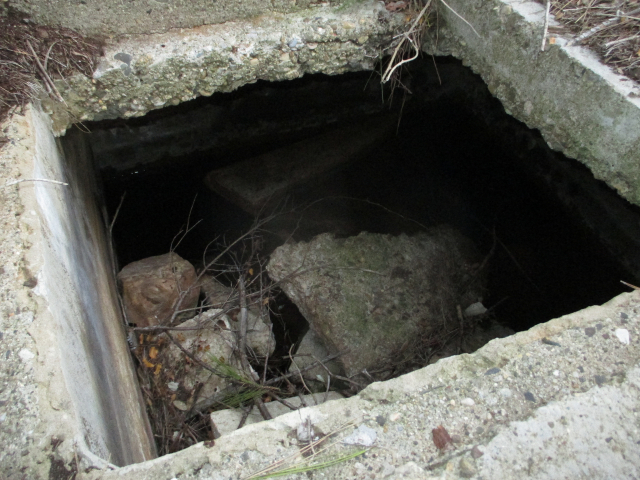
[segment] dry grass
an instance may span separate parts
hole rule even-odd
[[[551,0],[551,12],[562,26],[559,31],[550,27],[550,38],[555,33],[570,33],[575,35],[575,43],[587,46],[597,53],[605,63],[614,69],[618,73],[640,82],[640,0]],[[544,4],[544,0],[537,0]]]

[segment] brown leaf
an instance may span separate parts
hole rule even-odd
[[[436,428],[432,430],[432,434],[434,443],[439,450],[444,450],[448,447],[452,445],[452,440],[449,434],[444,427],[441,425]]]
[[[154,368],[156,365],[150,362],[149,362],[144,356],[142,360],[144,364],[147,368]]]
[[[397,1],[395,2],[391,2],[386,4],[385,7],[388,11],[392,12],[402,10],[406,8],[408,4],[404,1]]]
[[[154,359],[156,358],[158,353],[158,349],[154,346],[152,346],[149,351],[149,358]]]

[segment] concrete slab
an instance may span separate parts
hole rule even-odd
[[[125,3],[118,1],[90,0],[57,0],[55,4],[51,2],[23,0],[5,0],[6,5],[29,15],[32,21],[40,24],[70,28],[89,36],[110,36],[157,33],[179,28],[190,28],[208,24],[225,22],[256,17],[269,12],[287,13],[328,4],[330,1],[304,0],[275,0],[269,1],[257,0],[146,0]],[[332,0],[332,4],[336,5],[340,1]]]
[[[330,432],[344,427],[334,438],[337,442],[331,456],[336,458],[357,448],[340,442],[362,424],[374,431],[375,441],[363,456],[316,472],[314,478],[370,479],[377,478],[474,478],[511,479],[524,476],[530,478],[628,478],[640,475],[640,417],[640,398],[637,393],[640,386],[640,291],[621,295],[604,305],[589,308],[551,321],[505,339],[494,340],[474,354],[446,358],[431,366],[390,381],[372,384],[357,396],[290,413],[267,422],[251,425],[219,439],[212,445],[199,444],[184,451],[142,464],[129,466],[115,471],[91,472],[86,478],[117,479],[206,479],[245,478],[254,472],[299,451],[300,446],[295,433],[300,424],[311,421],[316,432]],[[434,445],[432,430],[443,425],[453,440],[443,453]],[[286,478],[307,478],[302,474]]]
[[[394,115],[380,118],[366,119],[355,125],[344,126],[319,136],[314,137],[223,168],[211,171],[206,176],[204,182],[209,188],[232,202],[251,214],[257,215],[277,205],[287,193],[312,181],[316,182],[324,176],[348,164],[365,158],[394,134],[397,120]]]
[[[73,121],[139,117],[152,110],[220,92],[230,92],[241,86],[259,80],[278,81],[295,79],[307,73],[341,74],[349,71],[372,70],[380,53],[392,40],[394,29],[407,23],[403,15],[390,15],[379,2],[368,0],[347,9],[331,8],[327,5],[287,14],[270,13],[248,20],[242,20],[158,34],[133,35],[108,44],[92,79],[80,76],[56,83],[66,102],[66,106],[45,100],[45,107],[53,114],[55,131],[62,134]]]

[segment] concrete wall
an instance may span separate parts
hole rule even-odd
[[[501,101],[508,113],[541,132],[550,147],[585,164],[597,178],[603,180],[631,203],[640,204],[640,87],[600,63],[593,53],[582,47],[566,47],[567,39],[557,37],[555,45],[548,45],[545,52],[540,52],[544,18],[544,7],[540,3],[515,0],[491,0],[483,2],[452,0],[449,4],[474,27],[480,36],[450,10],[440,5],[438,10],[445,25],[424,42],[423,49],[441,55],[452,55],[461,59],[484,79],[493,95]]]
[[[15,421],[18,427],[27,412],[32,412],[36,442],[27,442],[20,455],[32,455],[27,463],[19,457],[15,466],[43,462],[71,467],[77,455],[94,463],[101,458],[119,466],[155,457],[155,449],[130,357],[118,308],[114,279],[90,153],[80,132],[72,132],[64,150],[52,134],[50,119],[37,108],[28,109],[25,125],[11,137],[13,144],[6,147],[2,152],[22,167],[22,178],[55,180],[69,185],[31,180],[8,188],[20,191],[20,198],[11,206],[14,212],[24,211],[26,219],[16,231],[4,231],[7,238],[28,236],[21,257],[22,269],[2,283],[2,300],[13,290],[24,291],[31,301],[19,300],[17,311],[30,314],[29,332],[32,339],[17,353],[16,362],[28,363],[33,379],[23,378],[31,393],[27,405],[15,410],[6,402],[3,422]],[[8,432],[3,429],[0,445],[6,448],[0,452],[1,477],[8,478],[23,474],[2,459],[25,431]],[[25,327],[5,311],[3,315],[3,342],[23,337]],[[41,478],[36,471],[28,478]],[[7,354],[7,359],[15,355],[13,351]]]

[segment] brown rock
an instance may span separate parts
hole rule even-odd
[[[128,322],[133,323],[140,327],[144,327],[165,324],[169,322],[176,307],[182,310],[196,307],[201,287],[195,286],[196,276],[195,269],[190,263],[174,253],[151,257],[131,263],[124,267],[118,275],[118,279],[122,282],[124,306]],[[183,321],[194,316],[195,311],[181,313],[175,320]],[[178,306],[181,295],[185,297]]]

